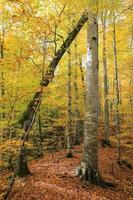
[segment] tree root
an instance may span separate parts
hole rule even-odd
[[[78,170],[78,175],[83,182],[87,184],[87,185],[92,184],[99,186],[103,188],[108,188],[113,189],[113,188],[117,186],[113,183],[108,182],[103,180],[98,169],[97,171],[90,169],[90,167],[86,165],[88,164],[82,163]]]
[[[102,143],[102,147],[111,147],[110,141],[103,140]]]

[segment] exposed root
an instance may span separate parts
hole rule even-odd
[[[110,141],[103,140],[102,143],[102,147],[111,147]]]
[[[103,188],[108,188],[112,189],[117,186],[113,183],[108,182],[103,180],[101,176],[99,171],[98,170],[96,171],[91,169],[87,164],[83,162],[79,168],[78,169],[78,175],[82,181],[88,185],[89,184],[93,184],[99,186]]]
[[[117,160],[116,163],[122,168],[126,168],[133,169],[133,167],[131,163],[130,163],[126,160],[122,160],[124,159],[120,160]]]

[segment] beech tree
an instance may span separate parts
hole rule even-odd
[[[67,146],[66,157],[71,157],[78,152],[79,147],[73,147],[82,141],[80,137],[84,129],[83,150],[83,154],[80,166],[78,168],[77,173],[85,183],[93,184],[105,187],[113,187],[114,185],[103,180],[99,168],[98,161],[104,159],[99,157],[98,148],[101,138],[108,147],[110,143],[117,146],[117,160],[120,166],[128,166],[132,168],[125,159],[130,159],[130,154],[127,156],[130,144],[132,121],[132,60],[133,29],[132,18],[132,2],[129,0],[120,1],[96,0],[79,0],[78,3],[68,0],[63,0],[59,1],[55,0],[37,1],[32,0],[26,1],[21,0],[11,1],[3,0],[0,4],[0,8],[2,8],[2,18],[0,28],[2,34],[0,36],[0,95],[1,106],[0,131],[1,142],[0,151],[0,170],[6,168],[13,170],[14,168],[14,173],[11,179],[11,186],[8,191],[10,191],[16,176],[23,177],[32,173],[28,165],[28,160],[40,157],[48,151],[52,152],[52,162],[54,161],[53,152]],[[87,65],[86,62],[86,26],[84,26],[87,21]],[[2,27],[5,27],[6,32],[3,39]],[[47,56],[45,53],[44,43],[47,47]],[[100,148],[100,156],[102,151],[107,151]],[[72,159],[65,158],[70,163]],[[102,12],[102,22],[97,20],[101,18]],[[99,103],[100,105],[100,110],[105,112],[99,112]],[[119,149],[123,144],[124,148]],[[126,147],[127,151],[122,152]],[[67,36],[68,28],[70,31]],[[84,128],[82,126],[84,121]]]
[[[68,101],[67,108],[67,122],[66,137],[66,142],[67,152],[66,157],[71,157],[73,156],[72,153],[73,140],[72,129],[72,95],[71,97],[72,93],[72,80],[71,82],[72,76],[72,69],[71,54],[71,50],[69,47],[68,52],[68,56],[67,71],[68,80],[67,83],[67,97]]]
[[[103,11],[102,15],[102,19],[103,35],[103,71],[104,75],[103,73],[104,89],[104,117],[105,131],[105,135],[104,139],[103,144],[104,145],[110,146],[109,137],[109,109],[108,94],[108,78],[107,65],[106,50],[106,29],[107,23],[106,21],[107,11]]]
[[[74,118],[75,116],[74,123],[74,143],[75,145],[79,145],[80,143],[80,131],[81,127],[80,122],[80,118],[79,103],[79,99],[78,84],[78,73],[77,75],[78,71],[77,69],[78,67],[78,58],[77,39],[75,39],[74,48],[75,53],[74,57],[75,55],[74,70],[74,85],[73,83],[74,91],[74,102],[75,106],[74,110],[75,108],[74,115],[75,115]]]
[[[93,183],[99,185],[103,187],[108,187],[113,186],[113,184],[103,181],[99,171],[98,164],[98,69],[99,65],[98,56],[98,25],[97,14],[92,13],[89,16],[90,21],[88,22],[87,31],[87,56],[86,77],[86,89],[85,110],[85,115],[84,130],[83,151],[83,158],[80,166],[78,170],[78,174],[84,182]]]

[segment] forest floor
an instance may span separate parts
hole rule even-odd
[[[104,148],[100,147],[99,152],[99,165],[100,171],[105,180],[116,183],[117,187],[113,190],[100,188],[93,185],[89,186],[84,185],[79,179],[79,178],[74,176],[74,170],[80,163],[82,155],[82,146],[74,146],[74,158],[65,158],[65,150],[61,150],[60,152],[50,153],[46,153],[41,159],[30,161],[29,165],[32,175],[22,179],[17,179],[15,182],[9,197],[10,200],[128,200],[133,199],[133,169],[121,168],[115,163],[116,158],[115,154],[116,155],[114,147],[110,148]]]

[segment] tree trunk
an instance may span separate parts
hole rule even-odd
[[[86,80],[86,93],[85,114],[84,134],[83,155],[83,159],[81,165],[78,170],[78,173],[83,180],[89,184],[93,183],[94,184],[99,185],[103,187],[112,186],[112,184],[103,181],[100,175],[98,168],[98,68],[99,64],[98,59],[98,29],[97,16],[93,15],[91,16],[92,22],[88,23],[88,27],[87,29],[88,33],[87,40],[88,38],[87,45],[87,59]]]
[[[104,14],[103,12],[102,18],[103,34],[103,73],[104,79],[103,77],[104,81],[104,115],[105,131],[105,135],[103,143],[104,146],[110,146],[109,137],[109,109],[108,94],[108,79],[107,66],[106,51],[106,10]]]
[[[75,100],[74,98],[75,112],[74,129],[74,143],[75,145],[79,145],[80,143],[80,119],[79,104],[79,96],[78,89],[77,80],[78,76],[77,71],[78,64],[77,59],[78,58],[77,51],[77,40],[75,40],[75,59],[74,74],[74,94]]]
[[[81,75],[81,78],[83,91],[84,103],[85,101],[85,86],[84,73],[82,65],[82,58],[83,57],[79,56],[79,62]]]
[[[4,80],[5,82],[4,77],[4,73],[5,72],[1,71],[1,89],[0,87],[1,93],[1,100],[2,98],[1,107],[1,111],[0,116],[1,120],[4,120],[5,118],[5,110],[4,99],[5,93]],[[2,38],[1,37],[0,48],[0,58],[3,59],[4,57],[4,42]],[[3,140],[3,134],[1,131],[1,144]]]
[[[86,92],[85,113],[84,134],[83,159],[83,161],[81,165],[82,169],[83,173],[83,178],[91,182],[93,172],[97,172],[98,170],[98,26],[96,17],[93,16],[93,19],[91,23],[89,21],[88,26],[88,31],[87,40],[88,38],[87,45],[87,59],[86,80]]]
[[[81,17],[77,23],[75,27],[68,35],[66,39],[59,49],[56,53],[55,57],[53,59],[49,65],[47,70],[41,81],[42,88],[43,87],[47,87],[49,83],[53,78],[54,76],[54,72],[59,62],[75,38],[78,34],[85,23],[87,22],[88,18],[88,13],[86,12],[84,12]],[[35,96],[38,95],[38,92],[36,92],[33,98],[29,103],[26,110],[22,115],[20,120],[19,121],[20,125],[21,123],[24,128],[24,122],[28,120],[29,122],[31,121],[33,114],[34,111],[33,111]],[[28,126],[30,127],[30,122],[29,124]],[[41,97],[41,92],[40,95]]]
[[[73,41],[85,23],[88,19],[88,16],[86,12],[84,12],[80,19],[75,27],[72,32],[70,32],[68,36],[57,52],[55,56],[49,65],[47,70],[43,76],[42,77],[41,84],[40,82],[41,88],[35,94],[33,98],[29,103],[26,110],[23,114],[19,122],[22,126],[24,130],[24,132],[21,139],[21,144],[20,149],[18,155],[18,164],[19,166],[19,159],[21,159],[21,151],[24,147],[26,139],[34,123],[37,112],[39,109],[41,103],[41,99],[43,88],[43,87],[47,87],[50,81],[51,80],[52,80],[54,76],[54,72],[58,64],[62,57]],[[67,155],[71,156],[71,141],[66,141],[69,143],[68,147],[70,154]],[[17,173],[20,174],[19,171],[20,169],[18,165],[18,171]],[[28,166],[27,164],[27,172],[29,171]],[[21,166],[22,168],[24,167],[22,166]],[[24,163],[23,161],[22,164]]]
[[[5,111],[4,100],[5,92],[4,81],[5,83],[4,77],[4,73],[2,70],[1,75],[1,93],[2,103],[1,108],[2,110],[1,115],[1,119],[4,119],[5,117],[5,113],[4,109]]]
[[[66,140],[67,152],[66,157],[72,157],[72,141],[73,143],[72,138],[72,104],[71,89],[71,51],[69,47],[68,52],[68,64],[67,68],[68,66],[67,71],[68,69],[67,74],[68,78],[67,87],[67,96],[68,100],[67,113],[67,123],[66,136]]]
[[[16,175],[20,177],[25,177],[23,176],[31,175],[31,173],[28,167],[27,160],[26,156],[27,157],[26,153],[27,155],[26,148],[24,147],[22,147],[19,152],[18,161],[17,159],[17,164]]]
[[[116,40],[116,26],[115,17],[115,13],[113,13],[113,38],[114,52],[114,56],[115,72],[115,80],[114,78],[115,82],[115,118],[116,130],[117,146],[117,158],[118,162],[119,162],[121,158],[120,143],[120,120],[119,107],[120,103],[119,88],[119,84],[118,69],[117,51]]]

